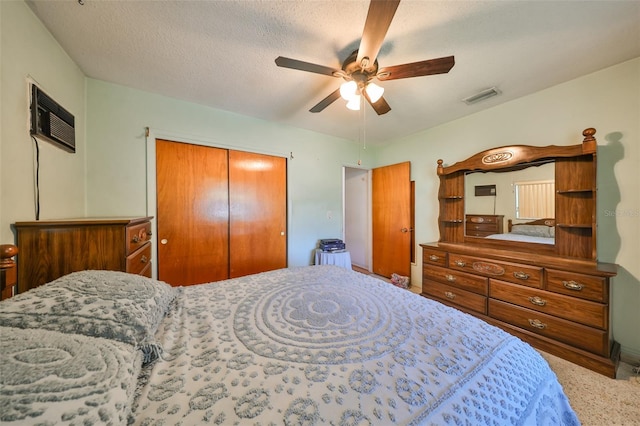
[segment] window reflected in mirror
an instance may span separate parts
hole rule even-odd
[[[515,215],[516,219],[532,219],[553,218],[555,214],[555,182],[552,180],[544,180],[542,181],[526,181],[514,183],[515,209]]]

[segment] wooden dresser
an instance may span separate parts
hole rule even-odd
[[[494,234],[499,234],[503,233],[503,229],[504,215],[489,215],[467,214],[465,216],[465,233],[467,236],[484,237]]]
[[[151,217],[124,218],[85,218],[79,219],[18,222],[14,224],[17,234],[17,245],[20,251],[17,257],[18,279],[18,293],[24,292],[72,272],[91,269],[124,271],[150,277],[152,253],[151,246]]]
[[[611,377],[615,377],[619,345],[613,341],[610,326],[610,278],[616,274],[615,269],[605,265],[599,268],[581,264],[564,265],[551,259],[546,263],[540,259],[527,259],[526,255],[519,256],[496,251],[490,253],[451,248],[445,249],[435,244],[421,244],[423,253],[422,295],[442,302],[493,323],[539,348],[562,357]]]
[[[617,265],[597,261],[597,231],[597,170],[595,129],[589,128],[582,131],[582,144],[565,146],[536,146],[518,145],[499,147],[480,152],[448,167],[438,159],[437,171],[440,181],[438,197],[440,238],[437,243],[421,244],[423,254],[422,295],[442,302],[479,317],[523,339],[535,347],[608,376],[615,377],[621,345],[614,341],[611,326],[611,280],[617,273]],[[507,234],[498,239],[485,237],[489,231],[482,224],[502,222],[494,216],[468,214],[465,210],[465,175],[474,172],[499,172],[503,174],[549,163],[553,163],[555,187],[555,217],[522,225],[532,226],[536,223],[551,227],[552,240],[524,240]]]

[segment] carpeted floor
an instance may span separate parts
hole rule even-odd
[[[632,369],[632,365],[621,363],[617,373],[618,378],[614,380],[552,355],[540,352],[554,370],[583,426],[607,426],[622,425],[627,426],[640,425],[640,377]]]

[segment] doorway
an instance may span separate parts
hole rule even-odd
[[[410,276],[411,264],[415,264],[415,184],[410,179],[410,163],[407,162],[369,170],[347,167],[343,168],[343,223],[345,245],[350,252],[353,266],[388,277],[394,272],[403,275]],[[372,182],[374,174],[379,177],[376,186]],[[373,202],[377,204],[374,212]]]

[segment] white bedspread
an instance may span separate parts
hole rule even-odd
[[[139,425],[317,425],[429,424],[442,425],[579,425],[578,421],[554,374],[539,354],[520,340],[480,320],[377,279],[333,266],[314,266],[275,271],[227,281],[183,288],[156,335],[164,351],[161,359],[145,370],[146,376],[134,409],[132,422]]]
[[[485,238],[509,241],[513,241],[533,243],[544,244],[555,244],[555,238],[543,237],[533,236],[520,234],[508,233],[504,233],[500,234],[493,234],[485,237]]]

